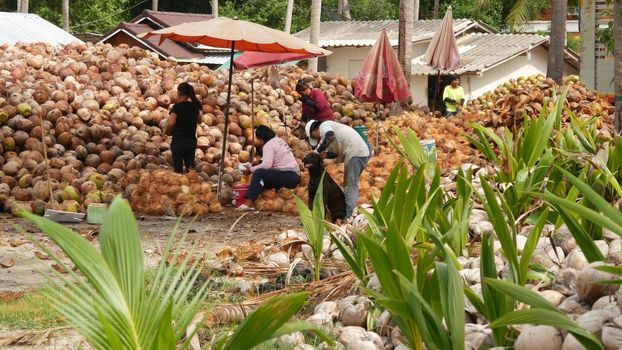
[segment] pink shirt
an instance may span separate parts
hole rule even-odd
[[[258,169],[271,169],[285,171],[293,171],[300,174],[300,169],[292,151],[286,142],[280,137],[276,136],[263,145],[263,150],[262,163],[251,168],[252,173]]]

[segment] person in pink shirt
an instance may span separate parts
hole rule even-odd
[[[300,182],[300,169],[293,153],[286,141],[276,135],[272,129],[262,125],[257,128],[255,133],[262,145],[262,162],[255,166],[247,166],[246,173],[252,173],[250,185],[245,197],[245,202],[237,209],[242,210],[254,210],[254,202],[264,189],[279,189],[284,187],[291,189],[295,188]]]
[[[308,84],[303,81],[299,81],[296,86],[296,91],[301,95],[300,99],[302,102],[303,109],[302,114],[301,123],[306,123],[307,120],[331,121],[335,120],[332,110],[323,92],[319,89],[312,89]]]

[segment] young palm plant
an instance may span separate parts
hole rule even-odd
[[[325,209],[323,197],[323,175],[314,198],[312,210],[308,208],[306,204],[300,198],[295,195],[294,196],[300,215],[304,230],[308,240],[313,252],[314,276],[316,281],[320,280],[321,257],[323,249],[324,235],[326,226],[325,221]]]
[[[142,250],[140,244],[138,228],[130,207],[124,199],[116,198],[112,203],[100,229],[101,252],[97,250],[92,244],[69,229],[46,219],[26,212],[19,214],[35,224],[58,245],[84,276],[79,275],[45,248],[41,246],[72,278],[68,278],[58,272],[53,272],[56,278],[50,280],[56,287],[50,289],[52,305],[80,332],[93,348],[100,350],[152,349],[157,350],[188,349],[195,332],[186,338],[186,331],[202,305],[208,292],[207,283],[196,285],[201,272],[200,263],[202,259],[193,258],[192,250],[184,257],[181,250],[188,232],[178,235],[176,226],[163,253],[164,258],[158,265],[153,282],[146,287]],[[247,350],[276,337],[296,331],[313,331],[326,340],[330,340],[314,326],[306,323],[287,323],[303,306],[307,298],[305,292],[272,299],[249,315],[231,335],[223,338],[216,348],[222,350]],[[168,264],[167,260],[178,264]]]

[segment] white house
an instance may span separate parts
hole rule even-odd
[[[461,55],[461,66],[453,72],[441,72],[441,89],[447,82],[449,75],[459,75],[468,99],[477,97],[509,79],[546,72],[548,45],[548,38],[540,35],[510,34],[499,34],[489,27],[476,21],[465,19],[454,19],[454,29]],[[351,79],[357,75],[366,56],[378,37],[381,30],[386,30],[392,45],[397,49],[398,33],[398,20],[389,21],[367,21],[321,22],[319,45],[333,52],[330,56],[320,59],[319,69],[332,74],[341,74]],[[440,25],[441,20],[415,20],[412,39],[413,53],[411,87],[414,102],[421,105],[431,105],[435,95],[438,72],[428,66],[421,60],[434,34]],[[567,50],[564,70],[566,75],[577,74],[578,56]],[[309,40],[309,28],[294,34],[303,39]]]

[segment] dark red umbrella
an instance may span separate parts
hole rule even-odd
[[[361,70],[353,82],[355,95],[360,100],[370,102],[386,103],[402,101],[411,97],[410,87],[388,37],[385,30],[383,29],[374,45],[368,54],[362,66]],[[376,144],[376,153],[378,152],[379,142],[379,118],[377,121]]]
[[[282,53],[270,53],[246,51],[233,61],[236,69],[246,69],[265,66],[282,64],[288,62],[298,61],[316,57],[316,55],[308,54]]]
[[[362,101],[387,103],[401,101],[408,99],[411,95],[408,81],[404,74],[391,44],[385,30],[383,29],[374,45],[368,54],[355,80],[354,92],[357,98]]]

